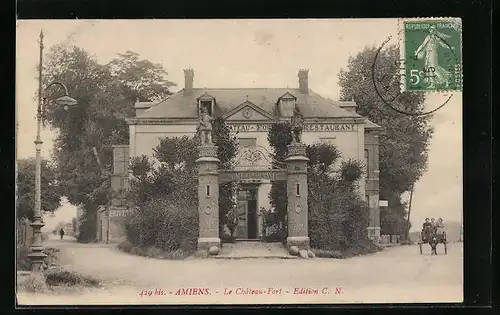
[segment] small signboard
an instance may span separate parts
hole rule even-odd
[[[220,172],[219,177],[220,182],[224,182],[246,180],[258,180],[265,179],[273,181],[278,180],[286,180],[286,170],[270,169],[272,170],[263,170],[243,171],[239,171],[229,170]]]
[[[379,207],[388,207],[388,201],[386,200],[380,200],[379,203]]]
[[[126,209],[113,209],[109,211],[109,217],[127,217],[129,215],[130,211]]]

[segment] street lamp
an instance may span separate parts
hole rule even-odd
[[[33,231],[33,241],[30,248],[31,253],[27,256],[31,259],[31,268],[32,272],[42,272],[43,261],[46,256],[43,252],[44,248],[42,242],[41,229],[44,225],[41,213],[41,147],[43,143],[40,137],[41,125],[42,124],[44,100],[42,96],[44,91],[54,85],[60,85],[64,90],[64,95],[56,99],[55,103],[62,106],[66,109],[70,106],[76,105],[77,101],[69,96],[67,87],[63,83],[56,81],[52,82],[42,91],[42,69],[43,43],[43,30],[40,34],[39,76],[38,106],[37,109],[37,132],[35,142],[36,155],[35,164],[35,206],[33,214],[33,220],[31,224]]]

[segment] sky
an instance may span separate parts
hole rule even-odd
[[[194,87],[297,87],[297,69],[309,68],[309,88],[323,96],[335,100],[339,99],[338,73],[347,66],[348,58],[363,50],[367,46],[381,46],[383,42],[389,39],[388,44],[397,44],[398,38],[398,19],[374,19],[296,20],[283,20],[17,20],[16,64],[17,156],[21,158],[34,156],[35,151],[33,142],[36,132],[36,102],[32,99],[37,90],[37,66],[39,55],[38,33],[43,29],[45,52],[52,46],[60,43],[79,46],[95,56],[100,63],[106,63],[121,53],[130,50],[153,62],[162,64],[168,73],[168,79],[179,84],[174,90],[183,88],[184,80],[183,69],[190,67],[195,71]],[[460,221],[462,212],[462,95],[455,92],[448,104],[433,115],[432,125],[435,129],[429,150],[428,170],[415,186],[411,214],[412,227],[419,229],[421,223],[425,217],[441,217],[446,221]],[[65,202],[52,221],[68,221],[76,215],[76,208]],[[44,128],[41,135],[44,142],[42,156],[49,158],[55,131]],[[426,107],[431,110],[447,99],[448,95],[430,94],[426,98]]]

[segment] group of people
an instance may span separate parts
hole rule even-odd
[[[444,225],[443,220],[444,219],[440,218],[436,221],[434,218],[428,219],[430,218],[426,218],[424,223],[423,224],[422,231],[426,234],[437,234],[441,235],[441,234],[445,233]]]

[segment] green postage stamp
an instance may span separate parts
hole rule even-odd
[[[436,19],[432,18],[426,19],[402,19],[400,22],[400,57],[404,65],[401,69],[402,87],[404,91],[427,92],[450,92],[462,90],[462,57],[461,53],[462,43],[462,32],[461,19],[457,18],[442,18]]]

